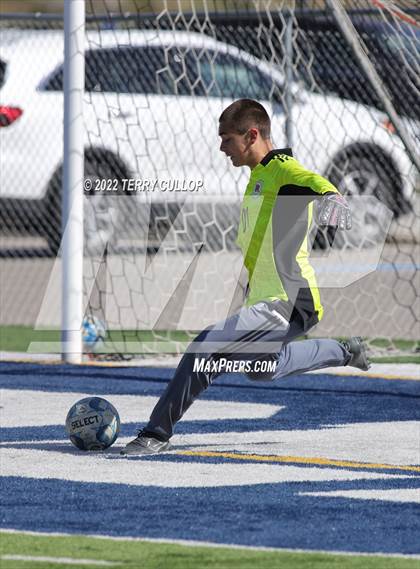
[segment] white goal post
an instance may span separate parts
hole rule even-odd
[[[85,78],[84,49],[85,39],[85,0],[67,0],[64,4],[64,133],[63,202],[62,226],[63,230],[62,247],[62,357],[66,363],[82,363],[82,346],[81,329],[83,314],[83,188],[84,170],[84,136],[83,105]]]

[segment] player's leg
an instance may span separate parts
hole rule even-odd
[[[247,374],[252,379],[274,379],[295,373],[336,365],[347,365],[354,356],[353,347],[334,340],[308,340],[296,342],[291,341],[304,333],[305,329],[303,322],[296,318],[289,323],[267,303],[260,303],[249,308],[244,308],[236,315],[201,333],[189,347],[180,362],[174,376],[154,408],[148,424],[134,440],[123,450],[123,454],[147,454],[166,450],[176,424],[193,402],[212,382],[220,372],[204,366],[198,370],[193,363],[202,360],[211,364],[223,357],[233,360],[254,361],[268,358],[277,360],[276,372],[269,374]]]
[[[334,366],[345,366],[349,365],[364,370],[368,370],[370,365],[367,355],[367,349],[361,337],[354,337],[342,342],[332,339],[315,339],[291,341],[295,338],[302,335],[304,326],[300,318],[296,317],[291,320],[289,328],[284,337],[281,348],[278,353],[268,355],[265,359],[276,359],[277,365],[274,372],[267,373],[247,373],[249,379],[258,381],[273,380],[295,374],[322,369]]]
[[[278,355],[276,370],[272,376],[272,380],[295,374],[322,369],[335,366],[345,366],[350,365],[358,368],[362,370],[368,370],[370,366],[367,354],[367,349],[362,339],[358,337],[353,337],[346,341],[340,342],[333,339],[312,339],[283,343],[282,347]],[[293,329],[296,324],[293,320],[290,325],[289,336],[297,337]],[[298,322],[297,329],[301,328]]]
[[[343,344],[331,339],[311,339],[309,340],[297,341],[284,344],[279,355],[276,371],[273,375],[273,380],[290,375],[326,368],[332,366],[345,366],[350,356]]]
[[[211,367],[222,357],[232,360],[252,361],[262,357],[268,352],[275,353],[288,333],[289,323],[280,314],[273,312],[267,303],[258,303],[257,305],[241,309],[239,313],[202,332],[191,344],[182,358],[173,377],[153,410],[149,422],[136,439],[127,445],[124,454],[146,454],[150,452],[158,452],[169,447],[168,442],[173,433],[174,427],[193,402],[212,382],[220,373]],[[201,368],[193,364],[204,361]],[[301,329],[296,334],[302,334]]]

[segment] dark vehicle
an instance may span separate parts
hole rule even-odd
[[[295,10],[293,20],[293,68],[296,80],[303,80],[312,91],[332,94],[384,110],[383,106],[332,13],[325,10]],[[420,9],[410,11],[413,24],[400,20],[385,20],[379,17],[377,12],[367,11],[350,11],[349,15],[369,56],[392,99],[395,109],[399,115],[420,120],[420,27],[414,23],[420,15]],[[258,15],[242,12],[232,15],[225,15],[214,18],[214,33],[218,39],[235,45],[250,52],[255,56],[278,64],[284,69],[287,60],[285,52],[286,36],[285,28],[290,12],[272,13],[270,20],[263,14]],[[261,34],[261,26],[271,26],[269,33]]]
[[[299,66],[299,70],[305,80],[313,84],[323,92],[333,93],[339,96],[382,109],[382,104],[333,16],[323,13],[300,16],[297,21],[300,31],[297,41],[306,61],[313,57],[311,67]],[[353,15],[352,21],[391,99],[398,114],[420,120],[420,28],[401,21],[388,22],[366,15]]]

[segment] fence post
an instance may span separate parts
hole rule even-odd
[[[293,79],[293,16],[290,12],[286,17],[285,42],[285,77],[286,75],[285,90],[286,116],[285,124],[286,144],[289,148],[293,148],[293,117],[292,119],[293,101],[292,85]]]

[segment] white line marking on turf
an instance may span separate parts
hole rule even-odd
[[[420,422],[410,421],[370,422],[337,425],[320,424],[318,429],[270,431],[228,432],[176,436],[173,441],[177,451],[191,445],[194,450],[211,450],[299,456],[332,458],[336,460],[403,465],[418,465],[420,461],[418,442],[420,435]],[[0,410],[0,421],[4,427],[23,427],[54,425],[63,425],[63,437],[65,416],[71,404],[87,394],[5,389],[0,392],[3,409]],[[282,411],[285,407],[268,404],[201,400],[189,409],[184,417],[186,421],[240,419],[251,420],[268,418]],[[105,395],[118,409],[123,423],[147,421],[157,398],[148,396],[116,395]],[[32,449],[36,451],[38,446],[45,450],[66,452],[63,448],[55,448],[51,445],[33,444]]]
[[[281,456],[318,457],[327,459],[367,463],[376,463],[400,466],[420,466],[419,442],[420,438],[420,421],[389,421],[391,422],[360,423],[337,425],[323,424],[318,429],[298,430],[264,430],[243,432],[227,431],[216,433],[196,433],[173,436],[173,454],[184,450],[228,452]],[[104,456],[108,453],[83,453],[77,449],[65,438],[61,440],[42,440],[38,441],[24,440],[9,441],[0,443],[0,448],[21,447],[36,451],[58,452],[75,455],[88,459],[94,456]],[[120,437],[115,446],[111,448],[108,454],[117,454],[120,446],[129,441],[133,437]],[[249,419],[253,418],[251,409]]]
[[[406,475],[391,474],[343,469],[260,463],[218,462],[214,463],[193,461],[173,463],[157,459],[145,460],[141,457],[122,457],[115,455],[92,454],[88,453],[69,454],[59,452],[40,450],[7,448],[3,446],[1,450],[1,475],[25,478],[68,480],[75,482],[98,483],[167,488],[181,488],[226,487],[275,483],[362,480],[407,479]]]
[[[80,565],[81,564],[85,565],[106,566],[114,566],[121,564],[117,562],[112,562],[100,560],[84,559],[74,558],[58,557],[36,556],[14,555],[1,555],[0,559],[5,560],[17,561],[30,562],[40,562],[60,564]]]
[[[299,495],[313,496],[332,497],[355,499],[386,501],[404,503],[416,503],[420,504],[420,488],[406,488],[404,489],[397,489],[377,490],[375,489],[330,491],[320,492],[303,492]]]
[[[420,465],[419,447],[420,433],[420,421],[390,421],[388,422],[377,422],[353,423],[338,425],[323,424],[316,429],[298,430],[283,430],[249,431],[245,433],[231,432],[177,435],[173,438],[174,450],[215,451],[239,452],[281,456],[320,457],[346,461],[403,465]]]
[[[141,542],[182,545],[194,547],[202,547],[259,551],[285,552],[292,553],[314,553],[349,556],[382,557],[399,558],[416,559],[420,559],[420,555],[416,554],[388,553],[378,552],[343,551],[337,550],[322,550],[300,549],[281,548],[261,546],[253,546],[223,543],[219,543],[202,541],[178,540],[174,539],[116,536],[105,535],[97,534],[93,535],[87,534],[82,537],[94,539],[101,539],[121,542]],[[12,528],[1,528],[0,533],[32,535],[42,537],[81,537],[78,535],[69,533],[53,532],[39,532],[24,530],[19,530]]]
[[[333,467],[299,466],[295,464],[245,463],[217,460],[198,461],[193,459],[180,462],[176,457],[180,451],[191,450],[195,452],[205,451],[230,452],[279,456],[320,457],[338,460],[406,466],[419,464],[418,442],[420,431],[420,423],[412,421],[330,426],[325,425],[321,429],[302,431],[248,431],[245,439],[242,433],[232,432],[182,435],[175,437],[173,450],[167,454],[175,456],[175,462],[160,459],[146,460],[136,456],[125,458],[118,455],[119,445],[104,453],[85,453],[77,450],[67,441],[33,441],[5,442],[0,445],[1,475],[45,479],[51,478],[81,482],[179,488],[234,486],[295,481],[355,480],[401,478],[393,473],[358,471]],[[122,444],[130,438],[121,438],[118,444]]]
[[[8,427],[43,426],[60,424],[64,425],[66,415],[69,409],[77,400],[89,396],[89,394],[78,392],[58,392],[26,390],[1,389],[0,396],[3,407],[0,412],[0,423],[3,428]],[[216,420],[262,418],[269,418],[285,408],[283,406],[268,404],[199,400],[185,414],[186,420]],[[146,422],[149,418],[150,413],[157,401],[158,397],[135,395],[106,395],[100,395],[111,402],[118,409],[122,423],[133,422]]]

